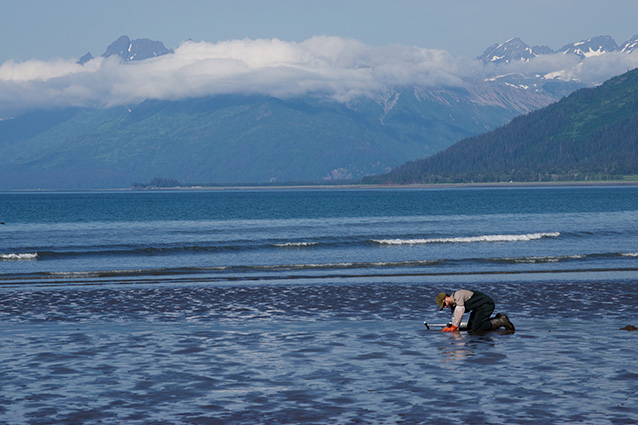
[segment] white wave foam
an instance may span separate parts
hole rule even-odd
[[[516,263],[527,263],[531,264],[536,263],[557,263],[560,261],[560,257],[524,257],[526,258],[521,258],[511,259]]]
[[[328,263],[314,263],[292,264],[288,264],[256,266],[251,267],[257,270],[279,271],[282,270],[302,270],[325,269],[348,269],[359,268],[363,269],[374,268],[397,267],[406,267],[429,266],[442,262],[439,260],[427,260],[417,261],[411,260],[409,261],[399,261],[395,262],[391,261],[371,262],[350,262]]]
[[[91,272],[51,272],[49,273],[50,275],[55,277],[72,278],[89,278],[100,277],[101,273],[101,272],[97,271],[93,271]]]
[[[622,253],[619,255],[626,257],[638,257],[638,253]]]
[[[539,256],[533,257],[511,258],[505,258],[505,260],[509,260],[518,263],[557,263],[564,260],[577,259],[587,258],[585,255],[566,255],[564,256]]]
[[[15,254],[17,253],[4,254],[0,254],[0,260],[9,261],[27,261],[34,260],[38,258],[38,256],[37,252],[35,253],[23,253]]]
[[[318,244],[317,242],[290,242],[288,243],[282,243],[272,244],[272,246],[277,247],[303,247],[314,246]]]
[[[536,240],[546,237],[556,237],[560,236],[560,232],[551,232],[549,233],[535,233],[516,235],[487,235],[471,237],[438,238],[424,239],[395,239],[373,240],[373,242],[386,245],[409,245],[435,243],[464,243],[487,242],[515,242]]]

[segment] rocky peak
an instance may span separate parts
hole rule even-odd
[[[520,38],[516,37],[509,40],[501,44],[495,44],[487,48],[483,54],[475,59],[485,62],[498,63],[508,63],[522,61],[527,61],[539,55],[553,53],[552,49],[546,46],[537,46],[531,47],[522,41]]]
[[[625,42],[624,42],[620,48],[621,52],[626,53],[631,53],[636,50],[638,50],[638,34],[637,34]]]
[[[609,36],[599,36],[578,42],[565,45],[558,51],[564,54],[574,54],[583,58],[600,55],[606,53],[617,51],[619,50],[619,48],[615,41]]]
[[[77,61],[78,64],[83,65],[93,59],[95,59],[94,58],[90,52],[88,53],[87,53],[83,56]]]
[[[171,52],[166,48],[162,42],[145,39],[130,40],[129,36],[123,35],[109,45],[106,51],[102,56],[104,57],[117,56],[121,58],[125,62],[142,60],[167,54]]]

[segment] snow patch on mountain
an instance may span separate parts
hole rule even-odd
[[[631,53],[638,49],[638,34],[633,36],[633,37],[626,41],[621,45],[620,50],[623,53]]]

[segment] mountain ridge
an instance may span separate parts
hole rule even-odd
[[[133,108],[120,107],[107,110],[68,109],[68,120],[55,121],[36,135],[10,135],[7,131],[9,122],[0,122],[0,139],[12,142],[0,142],[4,154],[0,160],[0,184],[10,183],[13,188],[51,188],[48,182],[62,182],[66,188],[125,187],[136,181],[147,181],[155,177],[166,177],[189,183],[251,183],[285,181],[328,181],[360,178],[367,174],[384,172],[417,155],[425,156],[437,152],[460,138],[485,131],[516,116],[518,112],[501,105],[517,102],[515,89],[485,87],[478,94],[462,89],[429,91],[408,89],[397,93],[394,100],[386,103],[363,98],[344,104],[315,98],[281,99],[265,96],[230,95],[174,101],[149,100]],[[527,104],[529,111],[551,98],[525,96],[517,107]],[[107,179],[99,174],[120,175],[110,184],[100,183]],[[29,128],[28,118],[22,127]]]
[[[638,174],[638,68],[606,81],[599,87],[581,89],[561,100],[546,107],[515,118],[508,124],[486,133],[462,140],[431,157],[405,163],[385,175],[365,177],[363,181],[369,184],[407,184],[422,183],[538,181],[609,179],[621,179],[626,175]]]
[[[137,104],[100,109],[81,107],[32,111],[13,119],[0,121],[0,147],[4,150],[0,161],[0,189],[64,188],[79,189],[126,187],[133,182],[161,178],[190,183],[261,183],[268,182],[357,180],[367,175],[387,172],[409,160],[436,154],[459,140],[497,128],[519,115],[544,107],[583,86],[576,80],[518,73],[498,74],[498,62],[494,78],[469,77],[456,86],[398,86],[381,94],[361,96],[342,102],[313,95],[282,98],[268,95],[233,94],[195,97],[178,100],[149,99]],[[128,70],[132,63],[174,53],[159,42],[122,36],[108,46],[101,58],[116,56]],[[530,60],[549,51],[547,46],[530,48],[517,38],[495,46],[510,54],[507,64],[527,51]],[[607,37],[593,37],[591,43],[577,45],[590,52]],[[616,47],[630,53],[638,42],[638,36]]]
[[[112,56],[116,56],[120,58],[125,62],[135,61],[139,61],[164,55],[171,53],[171,51],[165,47],[161,41],[156,41],[144,38],[132,40],[127,35],[123,35],[108,46],[102,57],[107,58]]]
[[[503,43],[497,43],[487,48],[482,55],[477,56],[475,59],[482,62],[499,64],[525,61],[529,61],[540,56],[560,53],[566,55],[573,55],[583,58],[599,55],[607,53],[618,52],[630,54],[638,48],[638,34],[626,40],[620,47],[611,36],[605,35],[598,36],[576,42],[568,43],[556,51],[547,46],[529,46],[518,37],[511,38]]]

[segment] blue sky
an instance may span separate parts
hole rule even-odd
[[[316,35],[326,35],[357,39],[369,45],[402,44],[433,49],[443,49],[454,55],[477,57],[490,45],[517,36],[530,45],[547,45],[556,49],[568,43],[599,35],[610,35],[620,44],[638,32],[638,0],[420,0],[125,0],[2,0],[0,7],[0,64],[10,59],[21,61],[32,59],[73,58],[90,52],[95,56],[101,55],[109,44],[121,35],[159,40],[172,49],[185,40],[215,42],[232,39],[278,38],[282,40],[299,42]]]

